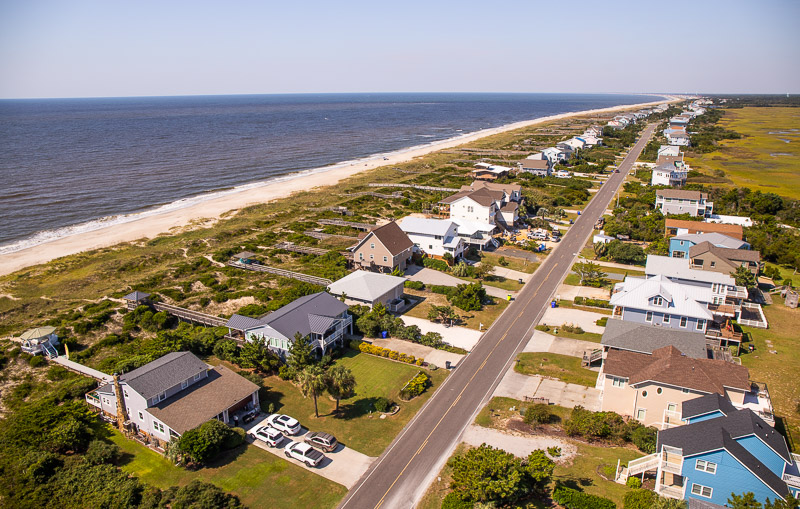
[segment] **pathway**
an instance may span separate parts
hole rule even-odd
[[[571,356],[581,358],[585,350],[592,350],[602,348],[599,343],[589,341],[560,337],[551,335],[544,332],[535,330],[531,339],[524,348],[522,352],[543,352]]]

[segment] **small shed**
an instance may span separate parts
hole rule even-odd
[[[29,354],[36,355],[44,352],[51,356],[57,355],[54,346],[59,344],[58,337],[55,333],[55,328],[50,326],[39,327],[25,331],[19,338],[21,345],[21,350]]]
[[[237,259],[240,263],[247,264],[257,263],[257,260],[255,260],[256,254],[248,251],[244,251],[237,254],[233,255],[233,258]]]
[[[598,233],[593,236],[593,241],[592,239],[593,244],[599,243],[606,244],[607,244],[613,240],[615,240],[614,237],[609,236],[605,234],[603,230],[600,230]]]

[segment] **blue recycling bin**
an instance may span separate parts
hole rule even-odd
[[[556,308],[557,304],[555,300],[554,299],[551,303],[551,308]]]
[[[382,331],[381,333],[381,337],[385,339],[386,338],[388,337],[388,332],[386,331]]]

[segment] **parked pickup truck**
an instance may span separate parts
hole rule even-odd
[[[316,467],[325,457],[323,453],[305,443],[297,442],[291,442],[284,450],[287,457],[295,459],[304,463],[310,467]]]

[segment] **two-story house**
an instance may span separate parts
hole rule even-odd
[[[675,145],[661,145],[658,150],[657,155],[658,159],[665,156],[668,157],[680,157],[681,155],[680,147]]]
[[[702,242],[690,247],[688,254],[690,261],[690,268],[718,272],[725,274],[730,274],[734,272],[741,266],[747,268],[752,274],[757,276],[761,267],[761,263],[760,252],[748,249],[742,249],[719,247],[709,242]]]
[[[356,268],[386,273],[398,269],[404,272],[412,255],[413,243],[395,222],[390,222],[368,232],[351,250],[353,254],[353,261]]]
[[[750,244],[742,240],[719,233],[711,233],[687,234],[672,237],[669,242],[669,246],[670,256],[676,258],[690,258],[689,251],[694,246],[703,243],[708,243],[715,247],[724,248],[735,250],[746,250],[750,249]]]
[[[352,317],[348,312],[348,306],[335,297],[325,292],[320,292],[302,297],[258,319],[244,330],[245,338],[249,342],[263,340],[265,346],[282,358],[286,359],[297,334],[309,340],[318,355],[323,356],[331,349],[344,344],[345,333],[352,334]]]
[[[189,352],[172,352],[139,368],[115,377],[108,377],[108,381],[85,396],[86,402],[107,416],[116,417],[132,432],[144,437],[148,442],[162,448],[173,439],[209,420],[216,419],[229,424],[234,424],[238,413],[259,409],[258,386],[223,366],[210,366]]]
[[[647,474],[655,476],[654,491],[661,496],[691,501],[714,504],[716,508],[725,505],[731,494],[753,493],[758,502],[786,500],[790,494],[796,496],[800,494],[800,455],[790,453],[784,437],[749,409],[736,409],[727,404],[724,399],[711,395],[684,402],[683,418],[685,425],[658,431],[655,453],[632,461],[618,471],[617,482],[624,483],[628,477]]]
[[[656,210],[660,210],[664,215],[689,213],[691,216],[702,217],[707,217],[713,214],[713,203],[708,201],[708,194],[697,191],[672,189],[662,189],[656,191],[656,197],[655,206]]]
[[[458,236],[458,225],[451,220],[431,219],[408,216],[399,221],[398,224],[414,244],[414,251],[441,259],[448,253],[454,259],[460,258],[463,254],[465,247],[465,243],[462,238]]]
[[[662,185],[674,187],[682,187],[686,184],[689,168],[683,161],[675,160],[659,164],[652,169],[651,185]]]
[[[682,402],[707,394],[719,394],[737,408],[751,408],[757,411],[774,425],[771,402],[767,392],[761,390],[762,385],[751,382],[747,367],[723,360],[689,357],[673,346],[665,346],[648,353],[636,352],[628,350],[609,349],[598,377],[597,387],[601,390],[601,411],[615,411],[620,415],[633,417],[643,424],[661,429],[681,425],[680,416]]]
[[[528,158],[518,162],[520,171],[544,177],[551,174],[552,167],[550,163],[547,159],[532,159]]]

